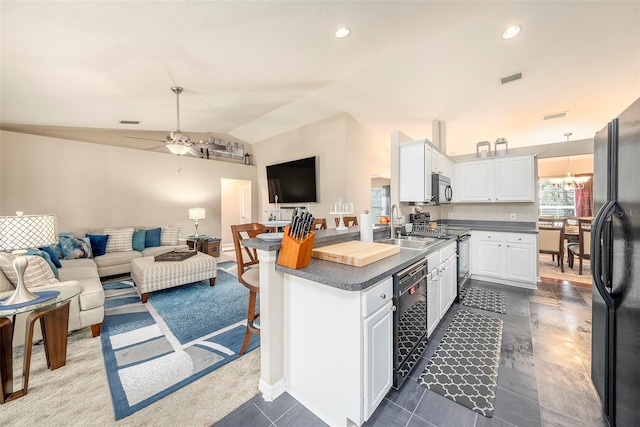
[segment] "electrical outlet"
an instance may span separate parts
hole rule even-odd
[[[512,220],[516,220],[516,213],[510,213],[510,219]]]
[[[453,219],[453,212],[448,212],[447,215],[448,219]]]

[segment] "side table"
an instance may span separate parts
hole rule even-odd
[[[61,293],[56,297],[40,303],[13,309],[6,309],[0,306],[0,378],[1,384],[0,405],[23,396],[27,394],[31,359],[34,324],[38,319],[40,322],[48,369],[54,370],[66,364],[68,322],[69,318],[69,303],[72,298],[79,294],[82,289],[78,286],[67,286],[56,289]],[[12,346],[15,321],[17,314],[28,313],[24,348],[22,382],[22,389],[13,391],[13,350]],[[11,295],[13,291],[0,293],[0,300]]]
[[[186,242],[190,249],[196,249],[197,251],[206,253],[205,249],[206,243],[210,237],[206,235],[200,235],[196,236],[192,235],[187,237]]]

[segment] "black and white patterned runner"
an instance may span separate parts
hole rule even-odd
[[[459,310],[456,314],[432,357],[418,380],[419,384],[439,394],[471,409],[486,417],[493,417],[500,356],[500,350],[502,338],[503,321],[499,319],[469,312],[465,310]]]
[[[506,314],[506,310],[504,294],[502,292],[498,292],[472,287],[468,287],[460,289],[460,300],[462,304],[466,306],[499,313]]]

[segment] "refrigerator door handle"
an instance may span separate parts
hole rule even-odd
[[[610,248],[603,248],[602,242],[608,242],[608,238],[603,240],[604,227],[606,222],[616,213],[616,202],[609,201],[598,213],[594,222],[593,226],[591,244],[591,252],[594,258],[591,266],[593,279],[596,288],[607,306],[611,308],[615,308],[615,302],[613,296],[607,291],[605,282],[602,277],[602,252],[609,253]]]

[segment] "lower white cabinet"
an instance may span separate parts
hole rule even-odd
[[[393,360],[393,280],[389,277],[361,292],[341,290],[285,273],[284,280],[285,303],[284,330],[284,350],[285,390],[325,422],[330,425],[362,425],[373,413],[392,386]]]
[[[393,333],[393,319],[391,305],[391,300],[375,313],[363,320],[364,346],[364,379],[363,383],[364,389],[364,420],[368,419],[373,413],[391,387],[393,382],[392,369],[393,361],[392,357],[393,343],[389,338]]]
[[[457,295],[457,266],[456,243],[451,241],[451,244],[427,257],[427,263],[429,271],[427,287],[427,316],[428,336],[430,336],[437,327],[440,321],[453,303]]]
[[[481,278],[492,278],[531,284],[536,284],[537,250],[537,239],[535,234],[475,231],[471,235],[470,250],[472,254],[470,267],[472,275]]]
[[[441,318],[440,304],[441,282],[441,277],[439,273],[440,261],[440,251],[437,251],[427,257],[427,264],[429,272],[427,286],[427,318],[428,336],[431,336],[437,327]]]

